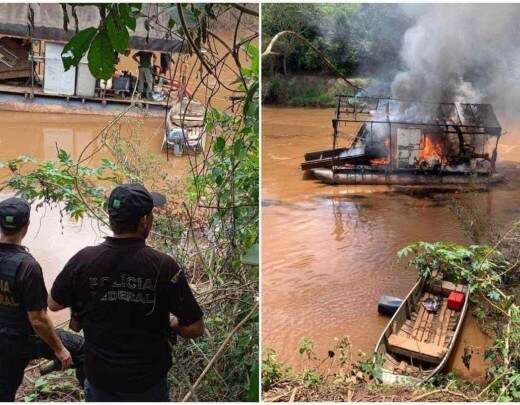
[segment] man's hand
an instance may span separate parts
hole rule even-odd
[[[178,318],[174,315],[170,315],[170,327],[173,331],[177,333],[179,328],[179,322]]]
[[[63,369],[71,366],[72,360],[69,352],[65,347],[57,334],[51,321],[47,314],[46,309],[36,311],[29,311],[28,314],[29,320],[36,334],[46,343],[50,346],[56,356],[62,364]]]
[[[170,326],[172,330],[181,336],[185,338],[194,338],[198,337],[203,336],[204,332],[204,324],[202,319],[195,322],[189,325],[180,325],[178,318],[172,315],[170,318]]]
[[[61,351],[57,352],[55,352],[55,355],[61,363],[62,367],[62,370],[64,370],[71,367],[73,363],[71,355],[69,351],[64,347],[63,347]]]

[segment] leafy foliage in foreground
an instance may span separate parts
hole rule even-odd
[[[45,401],[54,402],[84,401],[84,394],[78,383],[73,369],[68,369],[68,370],[56,372],[45,376],[38,377],[32,386],[23,393],[23,400],[26,402]]]
[[[89,70],[95,78],[107,80],[113,75],[120,55],[125,53],[129,49],[130,35],[136,30],[138,18],[142,21],[148,38],[153,25],[154,30],[161,30],[165,38],[186,38],[186,32],[179,22],[182,18],[186,24],[186,29],[193,38],[194,47],[200,48],[202,43],[208,40],[208,26],[217,19],[216,9],[223,6],[218,4],[180,3],[178,9],[175,4],[155,4],[153,9],[145,10],[142,3],[100,3],[96,4],[88,3],[76,3],[71,5],[61,4],[64,15],[64,26],[68,31],[69,7],[76,21],[76,33],[66,45],[61,55],[63,64],[66,71],[72,67],[77,66],[82,58],[87,55]],[[77,7],[97,7],[99,15],[99,25],[78,30],[76,15]],[[160,15],[167,15],[167,26],[163,26],[157,20]],[[193,53],[194,49],[190,46],[188,50]]]
[[[106,199],[106,188],[101,184],[119,184],[124,181],[137,181],[136,177],[122,167],[106,159],[101,159],[101,165],[95,168],[82,165],[72,159],[70,154],[62,149],[57,149],[57,161],[49,161],[37,162],[33,157],[23,156],[4,162],[0,162],[0,167],[8,167],[12,174],[3,187],[14,190],[22,197],[30,201],[38,201],[52,205],[64,204],[63,210],[74,220],[78,220],[90,213],[99,218],[107,216],[104,210]],[[34,167],[25,173],[25,169],[30,165]]]
[[[416,269],[420,278],[428,279],[436,272],[455,282],[468,284],[470,294],[482,292],[495,301],[499,299],[503,292],[497,287],[502,284],[502,279],[507,272],[508,263],[500,251],[490,246],[474,245],[467,246],[440,241],[435,243],[419,242],[406,246],[397,253],[399,258],[403,258],[409,255],[413,255],[408,264]]]
[[[341,389],[354,390],[361,385],[374,385],[380,380],[379,366],[382,358],[369,356],[362,352],[358,352],[357,358],[353,359],[352,348],[348,337],[336,338],[334,346],[327,351],[325,356],[321,356],[316,352],[314,340],[305,337],[299,342],[298,353],[302,362],[300,372],[296,372],[290,367],[278,360],[276,352],[272,349],[266,349],[263,354],[262,365],[262,385],[264,394],[287,386],[291,387],[290,392],[297,389],[304,390],[319,391],[323,386],[328,386],[332,389]]]
[[[97,7],[100,15],[100,23],[98,27],[89,27],[77,32],[65,46],[62,53],[62,59],[65,70],[78,65],[83,56],[87,55],[89,69],[93,76],[100,79],[108,79],[113,75],[117,61],[117,54],[125,52],[128,48],[130,36],[129,31],[135,31],[137,18],[142,7],[141,3],[133,3],[125,4],[121,3],[101,4],[86,4],[82,6]],[[65,14],[65,19],[68,20],[67,8],[63,7]],[[82,4],[73,5],[73,10]]]
[[[237,259],[245,254],[258,240],[259,196],[259,112],[258,93],[259,57],[257,48],[251,45],[246,49],[251,61],[251,68],[242,69],[243,79],[247,87],[240,85],[245,94],[241,115],[234,115],[213,109],[209,113],[206,120],[206,132],[214,135],[213,152],[208,163],[210,169],[191,177],[189,192],[192,200],[201,202],[214,209],[213,214],[210,219],[210,225],[215,231],[213,236],[217,240],[226,240],[234,250],[238,250]]]
[[[258,258],[251,257],[252,250],[258,256],[259,180],[259,155],[258,50],[251,45],[246,49],[251,60],[250,67],[242,69],[245,96],[241,106],[241,114],[233,115],[212,109],[206,118],[206,131],[214,136],[212,154],[202,169],[193,173],[188,182],[188,194],[191,204],[205,208],[204,232],[195,237],[204,243],[197,248],[199,264],[205,271],[213,289],[227,291],[228,298],[215,303],[206,322],[220,333],[226,333],[238,320],[243,319],[253,306],[258,278],[258,266],[244,265],[242,258],[247,256],[250,263],[258,263]],[[203,391],[208,396],[199,400],[226,397],[239,398],[255,402],[258,398],[258,345],[259,323],[258,314],[255,314],[233,339],[223,358],[205,379]],[[180,345],[175,357],[185,359],[175,367],[180,374],[183,367],[189,367],[190,359]],[[209,351],[216,351],[218,340],[209,339],[204,345],[208,345]],[[202,369],[201,364],[191,368],[196,376]],[[230,313],[234,315],[229,317],[223,316]],[[178,373],[174,370],[171,375]]]
[[[469,285],[469,291],[476,307],[475,315],[495,325],[495,342],[486,352],[486,359],[491,363],[488,372],[488,384],[476,399],[485,394],[492,401],[520,401],[520,310],[518,292],[511,284],[511,273],[518,269],[516,264],[509,263],[497,247],[475,245],[467,246],[444,242],[417,242],[402,249],[397,255],[402,258],[413,254],[409,264],[417,269],[421,278],[429,279],[435,271],[441,273],[448,279]]]

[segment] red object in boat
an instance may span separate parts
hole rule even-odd
[[[459,311],[462,309],[464,303],[465,295],[464,293],[460,292],[450,292],[447,305],[449,309]]]

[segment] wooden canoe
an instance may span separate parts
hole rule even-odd
[[[399,384],[416,385],[424,382],[443,369],[452,351],[462,326],[469,302],[468,286],[456,284],[438,279],[434,279],[427,281],[419,280],[407,296],[391,319],[380,337],[374,352],[381,357],[383,363],[380,367],[383,383],[390,384]],[[451,291],[463,292],[465,296],[463,306],[460,311],[451,310],[447,306],[447,298]],[[438,297],[440,303],[439,308],[435,313],[427,311],[422,303],[428,298]]]

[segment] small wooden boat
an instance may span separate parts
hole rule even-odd
[[[456,284],[436,278],[426,281],[422,280],[418,281],[391,319],[380,337],[375,349],[376,355],[380,356],[382,363],[380,367],[383,383],[390,384],[399,384],[416,385],[424,382],[440,371],[445,365],[452,351],[459,333],[461,329],[468,305],[468,289],[466,285]],[[448,296],[453,291],[464,292],[464,300],[462,308],[458,311],[448,308]],[[426,306],[434,300],[439,304],[436,312],[426,310]]]

